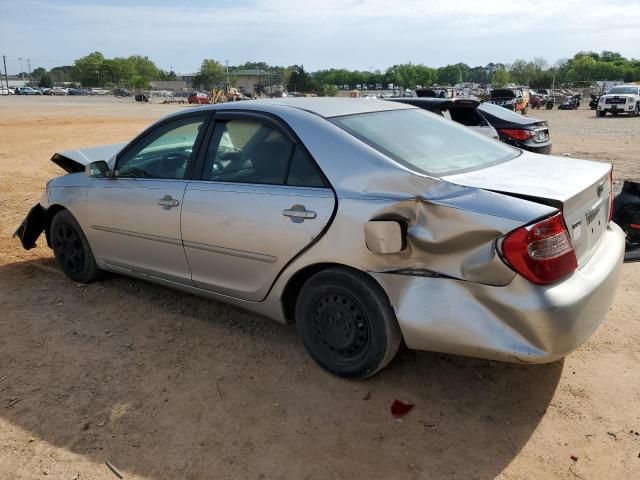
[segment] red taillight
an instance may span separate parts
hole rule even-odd
[[[613,167],[612,165],[610,172],[610,182],[609,203],[609,222],[613,221],[612,220],[613,212],[614,192],[613,188],[614,184],[613,183]]]
[[[536,132],[530,130],[524,129],[499,129],[500,132],[506,135],[511,138],[522,141],[530,140],[536,136]]]
[[[533,283],[542,284],[548,284],[557,281],[575,271],[578,267],[577,260],[568,231],[566,227],[561,212],[553,216],[531,225],[521,227],[513,231],[506,236],[502,244],[502,251],[505,258],[514,270]]]

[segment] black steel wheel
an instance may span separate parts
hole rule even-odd
[[[311,336],[317,348],[324,350],[326,354],[334,356],[337,364],[348,365],[356,362],[366,354],[370,343],[370,326],[367,317],[358,303],[340,289],[329,289],[316,301],[314,306],[313,331]]]
[[[70,212],[66,210],[62,210],[55,215],[52,220],[49,232],[49,236],[51,244],[56,260],[65,272],[65,274],[75,281],[82,283],[87,283],[95,280],[99,277],[101,273],[96,263],[90,247],[87,240],[82,231],[81,227]]]
[[[310,356],[321,366],[330,372],[339,376],[350,378],[365,378],[373,375],[385,366],[394,356],[400,344],[401,334],[394,312],[384,291],[375,281],[363,273],[345,268],[331,268],[320,272],[309,279],[302,288],[296,303],[296,321],[299,333]]]
[[[51,236],[52,246],[56,257],[65,270],[76,274],[82,270],[85,262],[83,247],[79,237],[75,230],[71,228],[68,224],[62,223],[58,223],[55,229],[52,229]]]

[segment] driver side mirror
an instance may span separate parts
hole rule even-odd
[[[92,162],[86,165],[85,169],[85,173],[90,177],[95,178],[109,178],[113,177],[113,173],[110,169],[106,161],[101,160]]]

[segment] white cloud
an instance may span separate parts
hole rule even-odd
[[[576,1],[540,0],[528,3],[491,0],[417,0],[390,2],[386,0],[283,0],[259,1],[192,2],[186,7],[173,2],[144,0],[109,3],[91,1],[24,1],[16,9],[13,1],[0,0],[0,44],[6,45],[8,57],[32,58],[32,64],[51,66],[67,62],[98,49],[108,56],[138,54],[148,55],[164,68],[171,66],[181,71],[194,71],[205,56],[237,63],[249,60],[261,60],[280,65],[303,63],[310,70],[334,66],[354,68],[384,68],[392,64],[411,61],[435,66],[462,61],[472,65],[485,64],[491,61],[510,62],[517,58],[545,57],[551,64],[558,58],[570,56],[580,50],[614,50],[628,56],[638,56],[640,40],[640,1],[616,2],[609,0]]]

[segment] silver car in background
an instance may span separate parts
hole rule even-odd
[[[612,174],[609,164],[531,154],[484,137],[455,123],[408,105],[377,100],[301,98],[221,104],[183,111],[161,119],[128,144],[57,153],[52,160],[71,173],[50,181],[42,198],[16,232],[25,248],[32,248],[42,231],[65,273],[77,282],[93,282],[104,270],[133,276],[237,305],[282,322],[295,322],[305,347],[317,363],[334,374],[354,378],[369,377],[384,367],[394,356],[402,340],[411,348],[515,362],[540,363],[558,360],[580,346],[603,321],[612,303],[624,252],[624,234],[610,219]]]

